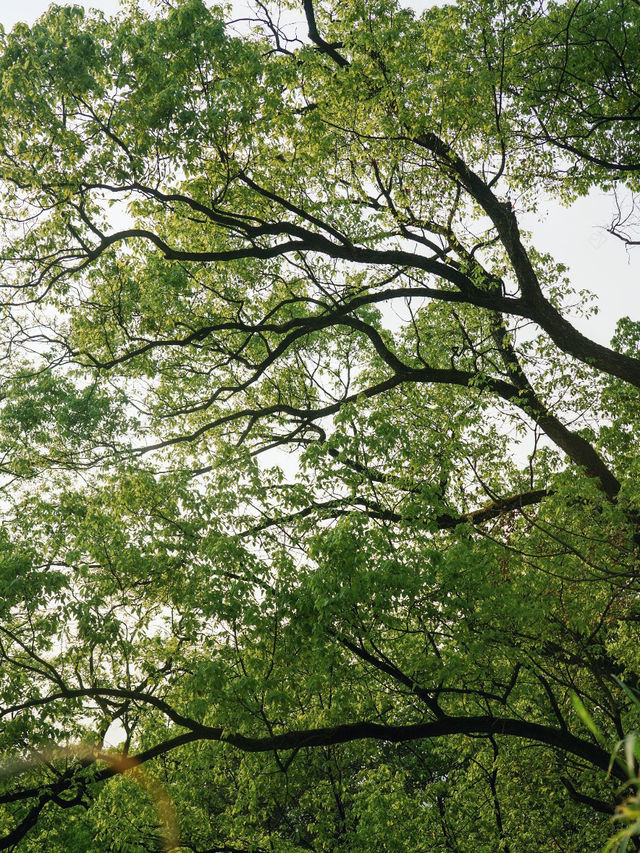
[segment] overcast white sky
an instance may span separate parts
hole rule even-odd
[[[582,328],[603,343],[607,343],[613,332],[617,318],[624,315],[640,318],[640,283],[638,279],[638,262],[632,251],[628,256],[622,243],[604,231],[603,227],[610,220],[613,207],[612,199],[601,193],[594,193],[587,198],[580,200],[568,210],[554,203],[548,206],[545,219],[541,223],[529,216],[520,216],[523,226],[534,232],[537,246],[569,266],[572,280],[577,287],[597,292],[600,311],[598,317],[589,321],[588,326]],[[8,30],[18,21],[32,23],[49,5],[49,0],[0,0],[0,23]],[[118,11],[118,0],[77,0],[78,5],[90,6],[111,13]],[[429,0],[405,0],[406,4],[418,11],[426,6]],[[59,5],[72,5],[66,0],[59,0]],[[640,247],[634,251],[640,256]]]
[[[11,29],[17,21],[31,23],[51,5],[51,0],[0,0],[0,21],[5,29]],[[91,0],[91,2],[85,2],[78,0],[74,3],[66,0],[58,0],[57,5],[76,5],[97,8],[107,12],[115,12],[118,8],[118,0]]]

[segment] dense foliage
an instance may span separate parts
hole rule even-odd
[[[639,724],[632,691],[640,686],[639,322],[622,317],[610,348],[579,332],[570,318],[592,303],[568,271],[534,246],[517,219],[551,196],[568,201],[596,187],[617,191],[628,205],[640,186],[640,6],[633,0],[464,0],[416,15],[391,0],[308,0],[279,9],[258,3],[249,17],[193,0],[170,0],[149,11],[131,4],[116,18],[55,6],[37,23],[3,35],[0,59],[0,143],[3,305],[0,446],[2,481],[0,672],[1,730],[0,848],[24,851],[286,851],[518,853],[599,850],[614,830],[610,821],[635,761],[610,763],[610,751]],[[631,245],[633,216],[612,229]]]

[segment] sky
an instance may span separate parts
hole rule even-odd
[[[0,0],[0,21],[6,30],[10,29],[18,22],[31,23],[49,7],[51,0]],[[108,13],[116,12],[118,8],[118,0],[92,0],[86,3],[78,0],[74,3],[66,0],[58,0],[57,5],[78,5],[100,9]]]
[[[575,320],[577,327],[602,343],[608,343],[614,331],[617,318],[627,315],[640,320],[640,290],[633,249],[628,253],[623,244],[605,231],[606,224],[610,221],[614,207],[612,198],[601,192],[593,192],[589,197],[581,199],[569,208],[564,208],[554,201],[540,207],[541,214],[534,217],[518,211],[521,226],[532,232],[537,247],[552,254],[556,259],[569,267],[571,280],[576,288],[591,290],[598,295],[599,315],[587,321]],[[8,30],[18,21],[32,23],[49,5],[49,0],[0,0],[0,23]],[[77,4],[100,9],[107,13],[116,13],[119,5],[118,0],[76,0]],[[405,4],[419,12],[430,0],[405,0]],[[59,0],[59,5],[72,5],[68,0]],[[640,246],[634,251],[640,255]]]

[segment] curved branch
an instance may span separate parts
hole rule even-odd
[[[249,323],[239,320],[231,320],[220,323],[202,326],[181,337],[148,340],[143,338],[137,338],[143,343],[107,361],[102,361],[87,351],[76,351],[73,355],[86,357],[98,369],[107,370],[159,347],[186,347],[204,341],[208,336],[220,332],[237,332],[249,335],[266,333],[287,334],[295,330],[301,330],[302,335],[338,324],[341,318],[353,313],[361,307],[399,299],[423,299],[428,298],[453,304],[469,304],[469,298],[458,291],[424,286],[395,287],[391,290],[379,290],[362,294],[343,302],[333,304],[330,311],[318,314],[292,318],[279,324],[269,318],[295,300],[284,300],[271,310],[265,319],[255,323]],[[304,304],[317,304],[324,308],[329,307],[317,300],[300,298],[298,301]],[[482,307],[491,307],[484,298]]]
[[[525,376],[517,361],[512,362],[510,373],[513,385],[496,378],[455,370],[442,370],[427,368],[411,370],[391,352],[376,329],[356,318],[348,317],[341,322],[362,332],[370,339],[379,356],[398,374],[406,372],[416,377],[415,381],[421,381],[482,388],[489,390],[515,406],[534,419],[551,440],[592,477],[598,480],[607,496],[613,500],[622,486],[589,442],[569,429],[554,415],[547,408],[537,395]],[[515,360],[515,354],[509,349],[508,353]],[[513,388],[518,389],[514,395]]]
[[[315,17],[315,12],[313,4],[313,0],[303,0],[303,5],[308,27],[308,35],[311,40],[319,49],[323,53],[327,55],[340,67],[348,67],[349,63],[336,49],[339,45],[328,43],[323,39],[318,30]]]
[[[198,731],[188,731],[133,756],[123,756],[92,777],[92,782],[103,781],[184,745],[198,740],[224,743],[248,753],[296,750],[341,744],[361,740],[397,743],[459,735],[502,736],[521,738],[581,758],[593,767],[609,773],[610,757],[608,752],[592,742],[581,739],[564,730],[546,725],[513,718],[479,715],[475,716],[444,717],[424,723],[397,725],[386,725],[367,721],[305,730],[294,730],[261,738],[226,732],[222,727],[198,725]],[[75,784],[75,779],[63,779],[48,787],[33,790],[43,804]],[[624,769],[614,763],[610,773],[622,781],[628,781]],[[83,765],[88,766],[101,760],[101,753],[83,760]],[[0,850],[10,846],[1,839]],[[12,801],[5,795],[4,802]],[[24,798],[24,792],[20,792],[20,798]]]
[[[527,252],[521,241],[517,220],[510,203],[500,201],[486,182],[470,169],[461,157],[457,155],[447,143],[431,131],[411,139],[414,143],[435,155],[443,166],[454,174],[470,195],[482,207],[493,223],[510,260],[521,290],[523,300],[527,306],[527,316],[538,324],[560,348],[587,364],[640,388],[640,360],[617,352],[584,336],[563,317],[544,296]]]
[[[370,517],[394,523],[399,523],[407,519],[400,513],[381,506],[377,503],[360,497],[353,498],[338,498],[318,503],[313,503],[302,509],[276,518],[265,518],[261,523],[250,528],[244,533],[258,533],[272,526],[285,524],[308,517],[316,512],[322,513],[328,511],[331,517],[347,514],[354,507],[360,508]],[[483,507],[460,515],[444,514],[436,515],[435,522],[438,530],[452,529],[459,525],[469,523],[474,525],[486,522],[528,506],[536,505],[554,492],[548,489],[538,489],[499,499]]]
[[[560,780],[573,800],[583,805],[587,805],[592,809],[600,813],[612,815],[616,812],[614,805],[578,791],[568,777],[561,776]]]

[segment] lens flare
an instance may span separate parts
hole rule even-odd
[[[148,797],[155,809],[162,835],[163,851],[167,852],[180,850],[176,815],[173,802],[164,785],[145,770],[142,764],[137,758],[120,753],[104,751],[87,744],[79,744],[56,748],[46,751],[39,752],[31,759],[21,759],[9,762],[0,767],[0,778],[10,778],[43,762],[49,762],[62,758],[74,758],[81,761],[102,762],[108,765],[118,775],[127,774]]]

